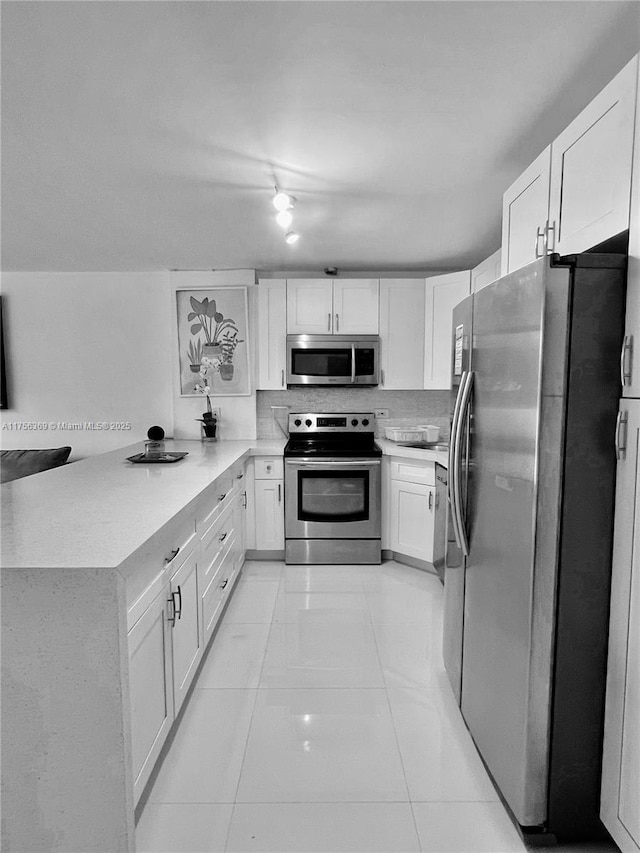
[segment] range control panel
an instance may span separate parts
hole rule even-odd
[[[374,433],[375,417],[373,413],[369,412],[363,413],[357,413],[290,413],[288,421],[289,433],[294,434],[339,432],[344,433]]]

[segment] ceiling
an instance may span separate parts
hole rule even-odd
[[[501,192],[640,48],[640,2],[491,2],[252,0],[233,2],[5,2],[2,9],[2,270],[96,271],[229,268],[339,270],[444,270],[473,266],[500,245]],[[286,246],[271,203],[275,184],[295,196],[294,227],[302,236],[295,246]]]

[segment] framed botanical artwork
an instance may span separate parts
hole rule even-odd
[[[222,395],[233,396],[250,395],[249,357],[248,352],[248,316],[247,291],[245,287],[220,287],[220,288],[176,290],[180,381],[180,396]]]

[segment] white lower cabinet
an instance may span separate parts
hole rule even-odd
[[[284,550],[284,494],[283,461],[282,457],[256,457],[255,464],[254,500],[255,504],[255,544],[256,550]]]
[[[185,696],[192,681],[203,653],[203,647],[200,626],[200,611],[198,590],[197,561],[200,550],[196,549],[184,562],[171,578],[168,600],[168,619],[171,624],[171,642],[173,669],[174,708],[177,715],[184,701]]]
[[[143,613],[128,633],[129,675],[132,727],[132,737],[134,800],[137,802],[163,746],[174,718],[173,687],[170,623],[167,617],[167,600],[170,588],[168,583]]]
[[[444,558],[444,522],[446,506],[442,500],[442,488],[438,487],[435,475],[435,463],[391,458],[387,483],[388,514],[386,514],[388,529],[386,538],[388,546],[395,553],[435,564]]]
[[[627,447],[620,455],[617,468],[616,497],[609,642],[601,799],[601,818],[619,848],[625,853],[637,853],[640,849],[640,541],[640,400],[622,399],[620,409],[624,429],[618,441]]]
[[[171,522],[147,543],[126,571],[129,629],[128,633],[129,685],[131,703],[134,803],[138,802],[171,728],[186,698],[206,649],[242,567],[245,553],[246,466],[236,462],[203,492],[194,509],[177,523]]]

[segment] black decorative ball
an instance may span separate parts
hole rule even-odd
[[[148,438],[153,441],[159,441],[163,439],[165,435],[164,429],[160,426],[151,426],[147,433]]]

